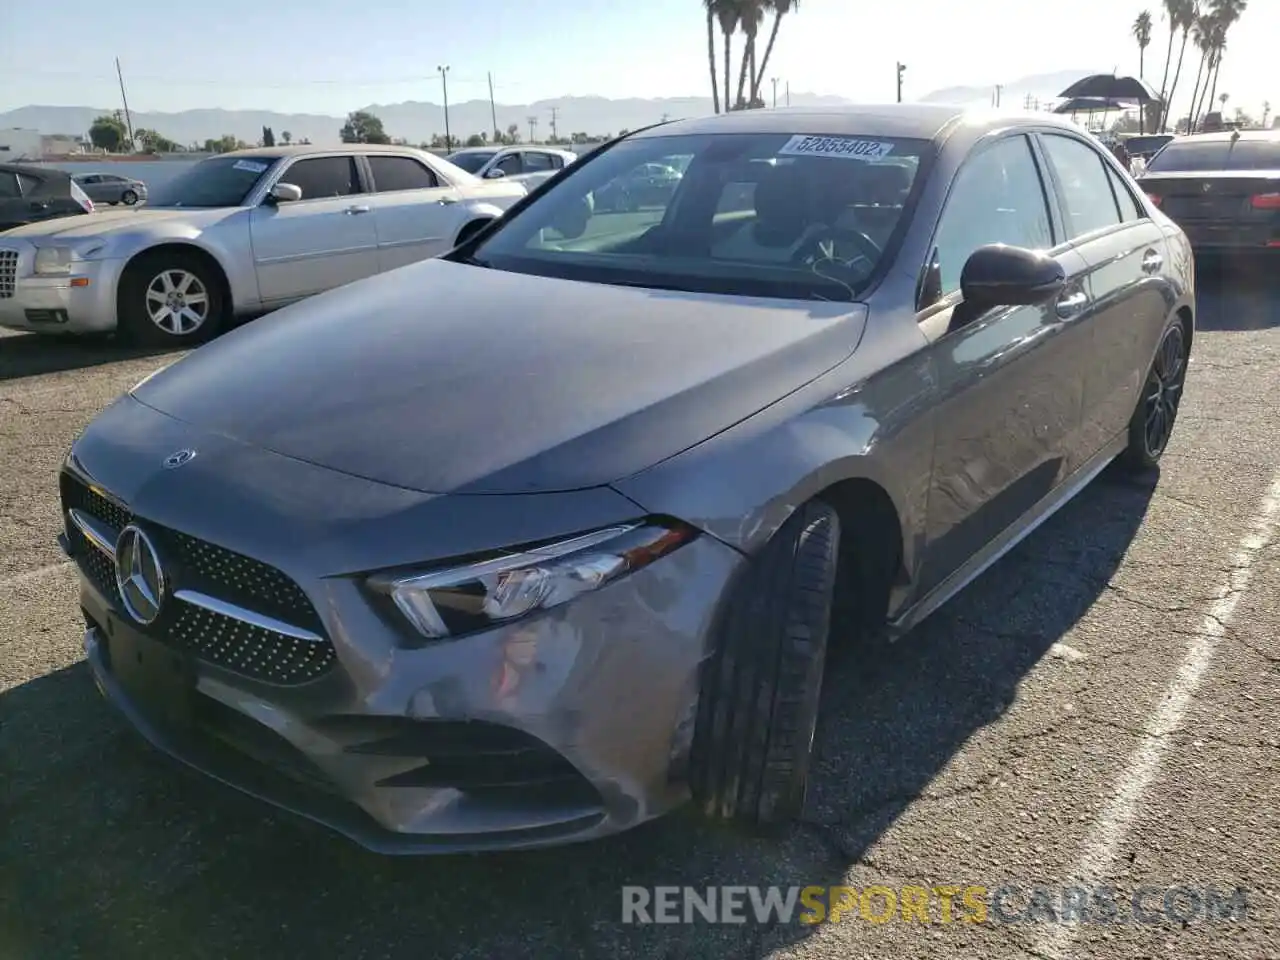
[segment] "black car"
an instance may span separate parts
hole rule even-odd
[[[44,220],[93,212],[93,202],[74,182],[71,175],[61,170],[32,165],[0,164],[0,231]]]
[[[1241,253],[1270,250],[1280,252],[1280,131],[1235,131],[1183,137],[1169,143],[1150,161],[1139,183],[1157,206],[1182,227],[1197,253]]]

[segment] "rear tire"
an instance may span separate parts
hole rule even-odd
[[[118,335],[125,343],[138,346],[180,348],[198,344],[216,335],[223,322],[225,305],[222,281],[202,258],[186,253],[159,251],[142,255],[129,265],[121,279],[117,301]]]
[[[1187,328],[1178,317],[1166,328],[1146,377],[1129,426],[1129,442],[1120,459],[1124,466],[1132,473],[1146,473],[1156,468],[1171,439],[1182,397],[1189,356]]]
[[[840,531],[837,511],[821,501],[810,501],[795,512],[768,543],[733,590],[716,636],[716,648],[704,667],[691,760],[690,782],[695,801],[707,816],[758,831],[779,828],[800,815],[804,803],[823,676],[836,574]]]

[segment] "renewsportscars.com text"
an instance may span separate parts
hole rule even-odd
[[[1247,919],[1248,899],[1245,889],[1205,886],[1138,887],[1130,893],[1114,888],[1007,884],[994,887],[975,885],[832,887],[821,886],[791,887],[729,886],[698,888],[674,886],[622,887],[622,922],[631,924],[756,923],[811,924],[847,922],[886,923],[1100,924],[1238,922]]]

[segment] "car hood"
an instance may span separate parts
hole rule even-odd
[[[5,237],[80,239],[106,235],[124,230],[135,229],[168,220],[180,220],[186,223],[206,226],[236,212],[239,208],[148,208],[143,209],[103,210],[93,213],[35,222],[6,232]]]
[[[353,475],[428,493],[519,493],[564,491],[608,484],[683,451],[786,396],[840,363],[855,350],[866,324],[863,304],[736,298],[584,283],[515,274],[432,259],[320,295],[230,332],[153,376],[133,391],[138,400],[170,416],[276,453]]]

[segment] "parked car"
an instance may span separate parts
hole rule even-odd
[[[515,146],[498,148],[493,147],[467,148],[455,152],[446,157],[449,161],[475,175],[485,179],[504,178],[525,184],[530,190],[577,160],[577,155],[571,151],[547,147]]]
[[[147,186],[143,181],[110,173],[83,173],[72,175],[75,181],[95,203],[114,205],[122,204],[131,206],[147,199]]]
[[[152,375],[102,413],[74,443],[60,478],[66,549],[79,566],[88,660],[100,688],[155,745],[203,771],[387,853],[528,847],[592,838],[631,827],[693,798],[706,814],[749,827],[784,824],[803,804],[827,645],[908,633],[1078,493],[1114,459],[1140,472],[1159,462],[1174,429],[1195,328],[1193,273],[1187,240],[1093,139],[1053,116],[970,116],[938,105],[774,110],[674,122],[614,141],[444,256],[344,287],[232,332]],[[649,163],[686,170],[664,211],[595,213],[588,198]],[[752,195],[751,208],[719,212],[728,192]]]
[[[1139,182],[1151,201],[1183,228],[1197,252],[1235,255],[1280,250],[1280,131],[1235,131],[1195,135],[1175,139],[1152,158]]]
[[[62,171],[42,166],[0,163],[0,233],[20,226],[65,217],[93,213],[93,202],[74,183],[69,175]],[[3,285],[3,273],[0,267],[0,285]],[[0,265],[4,255],[0,254]]]
[[[645,163],[596,192],[593,202],[598,209],[619,212],[633,212],[645,207],[665,207],[679,185],[683,174],[679,168],[670,164],[658,163]]]
[[[132,342],[165,347],[207,340],[232,318],[255,315],[359,279],[442,253],[498,217],[527,191],[520,183],[486,182],[422,150],[359,144],[333,148],[309,146],[253,149],[210,157],[154,191],[147,206],[23,227],[0,237],[0,285],[8,284],[9,296],[0,296],[0,326],[40,332],[74,333],[113,330]]]

